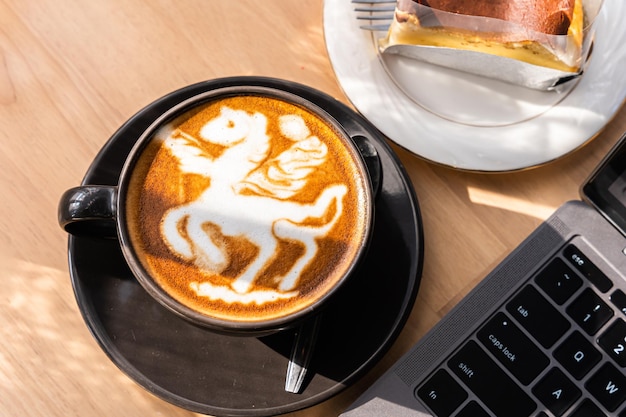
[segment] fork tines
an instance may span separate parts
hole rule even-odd
[[[359,20],[367,20],[371,22],[377,22],[376,24],[364,25],[359,26],[361,29],[373,31],[386,31],[394,16],[396,0],[352,0],[352,3],[358,5],[353,9],[357,13],[356,18]]]
[[[377,7],[356,7],[355,6],[354,11],[359,12],[368,12],[372,13],[387,12],[392,12],[395,10],[395,6],[379,6]],[[377,15],[372,15],[369,17],[374,17]],[[364,15],[365,18],[368,15]]]

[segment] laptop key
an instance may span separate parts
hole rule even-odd
[[[524,334],[504,313],[497,313],[478,333],[478,339],[496,358],[507,369],[524,385],[528,385],[549,365],[550,361],[548,357],[537,347],[535,343]]]
[[[507,311],[545,348],[549,348],[555,344],[565,333],[571,326],[568,320],[544,297],[533,286],[528,285],[517,294],[506,306]]]
[[[606,417],[606,414],[601,410],[591,401],[589,399],[585,399],[578,407],[569,417]]]
[[[576,331],[569,335],[565,340],[554,352],[554,356],[565,369],[575,378],[579,380],[586,376],[601,359],[602,355],[595,347],[582,333]]]
[[[613,311],[591,288],[587,288],[567,307],[566,311],[575,322],[586,332],[590,335],[594,335],[613,315]]]
[[[521,389],[519,385],[496,364],[477,343],[471,340],[464,345],[447,363],[451,370],[482,402],[488,408],[498,417],[528,417],[536,408],[536,403]]]
[[[613,365],[607,362],[589,379],[585,385],[587,389],[594,397],[598,401],[611,412],[616,410],[626,399],[626,377]]]
[[[468,395],[466,391],[453,379],[447,371],[440,369],[428,379],[426,383],[416,390],[416,395],[429,407],[435,412],[438,417],[448,417],[467,399]]]
[[[557,368],[553,368],[533,387],[532,392],[556,417],[561,417],[580,397],[582,393],[565,375],[564,373]]]
[[[612,293],[611,297],[611,301],[622,313],[622,314],[626,315],[626,295],[622,290],[618,289]]]
[[[455,417],[491,417],[476,401],[472,401],[466,405]]]
[[[577,270],[584,276],[597,288],[605,294],[613,285],[612,281],[602,272],[573,244],[569,244],[564,250],[564,255]]]
[[[598,338],[598,343],[604,350],[616,363],[622,367],[626,367],[626,323],[623,319],[618,319]]]
[[[561,305],[567,301],[582,285],[583,281],[561,258],[554,258],[547,267],[537,275],[536,282],[557,304]]]

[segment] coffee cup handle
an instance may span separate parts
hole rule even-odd
[[[117,236],[116,227],[118,187],[105,185],[86,185],[72,188],[66,191],[61,197],[58,208],[58,223],[67,232],[73,235],[80,236],[106,237],[113,238]]]

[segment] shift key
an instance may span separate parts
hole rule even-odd
[[[521,389],[519,385],[500,368],[483,350],[476,342],[470,341],[462,348],[448,361],[448,365],[451,370],[497,417],[528,417],[536,408],[536,403]]]

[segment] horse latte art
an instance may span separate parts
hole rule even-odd
[[[158,130],[138,160],[127,195],[126,215],[132,246],[142,264],[162,289],[179,302],[198,312],[225,320],[250,321],[273,319],[307,307],[328,292],[348,271],[359,254],[366,238],[370,218],[364,174],[355,151],[344,144],[345,139],[329,124],[305,108],[268,96],[247,95],[220,98],[194,108]]]

